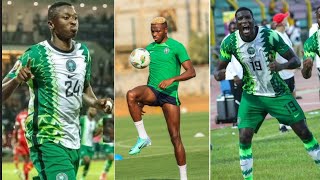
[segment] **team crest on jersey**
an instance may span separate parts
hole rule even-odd
[[[164,50],[164,53],[167,54],[171,51],[170,50],[167,46]]]
[[[56,180],[68,180],[68,176],[64,173],[58,173],[56,177]]]
[[[76,67],[76,64],[73,60],[69,59],[66,63],[66,67],[69,72],[71,72],[75,71]]]
[[[248,55],[249,53],[250,58],[253,58],[255,55],[255,48],[251,47],[250,46],[247,50]]]

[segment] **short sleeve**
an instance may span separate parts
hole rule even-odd
[[[304,46],[304,55],[303,59],[306,60],[306,59],[310,59],[314,60],[316,55],[317,49],[317,39],[318,31],[315,33],[305,41]]]
[[[25,52],[16,62],[13,67],[10,71],[6,76],[8,78],[13,79],[13,78],[17,77],[18,74],[21,68],[26,66],[29,59],[32,61],[32,55],[31,57],[32,51],[30,47],[29,49],[25,51]],[[31,65],[32,67],[32,62]]]
[[[179,44],[177,50],[176,55],[180,63],[182,63],[188,60],[190,60],[190,58],[185,47],[181,44]]]
[[[282,57],[290,48],[284,41],[278,33],[272,30],[270,30],[271,32],[269,38],[269,43],[273,46],[273,50],[276,52],[278,52]]]
[[[224,39],[221,44],[220,49],[220,58],[218,58],[222,61],[231,62],[232,54],[231,46],[232,47],[234,46],[230,44],[231,42],[231,35],[230,35]]]

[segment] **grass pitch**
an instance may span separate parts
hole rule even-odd
[[[298,138],[292,130],[287,133],[280,133],[278,121],[273,118],[269,120],[265,120],[258,133],[254,135],[252,146],[254,163],[253,168],[253,174],[255,179],[264,180],[276,179],[287,180],[297,179],[302,180],[320,180],[320,170],[315,164],[304,148],[302,141]],[[213,149],[211,152],[211,180],[218,180],[222,179],[229,180],[243,180],[239,163],[238,140],[238,129],[233,129],[227,126],[226,128],[213,130],[211,132],[211,141],[213,145]],[[305,113],[307,119],[307,124],[315,137],[320,143],[320,110],[308,112]]]
[[[145,115],[143,117],[146,130],[152,141],[152,145],[143,149],[139,154],[132,156],[128,154],[129,150],[136,142],[138,134],[134,125],[130,117],[119,118],[117,117],[115,122],[116,136],[115,152],[123,157],[123,160],[117,161],[115,162],[116,178],[117,180],[126,179],[142,179],[146,180],[167,179],[179,179],[179,172],[167,128],[163,115]],[[209,115],[208,111],[203,113],[186,113],[181,115],[181,135],[185,147],[187,159],[187,170],[189,179],[209,179]],[[205,137],[193,137],[198,133],[203,133]]]
[[[104,167],[104,162],[106,161],[99,160],[95,160],[91,162],[89,170],[87,175],[86,180],[98,180],[101,173]],[[14,173],[14,164],[11,162],[3,162],[2,165],[2,180],[20,180],[17,174]],[[114,165],[112,165],[112,166],[109,173],[108,174],[108,180],[113,180],[114,178]],[[32,177],[37,176],[38,173],[36,172],[35,168],[33,168],[29,175],[29,179],[32,179]],[[81,166],[78,171],[77,178],[77,179],[81,179],[82,171],[84,166]],[[23,164],[21,161],[19,164],[20,171],[22,169],[23,165]]]

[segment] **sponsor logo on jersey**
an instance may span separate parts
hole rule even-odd
[[[69,59],[66,63],[66,67],[69,72],[72,72],[76,70],[76,64],[73,60]]]
[[[164,53],[167,54],[171,51],[170,50],[167,46],[164,50]]]

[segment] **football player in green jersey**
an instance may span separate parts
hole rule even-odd
[[[108,113],[112,111],[113,102],[111,98],[97,99],[90,85],[91,67],[91,57],[88,49],[84,44],[71,40],[76,36],[78,29],[78,15],[71,4],[64,2],[56,2],[49,7],[48,12],[48,25],[51,32],[51,39],[43,41],[30,47],[18,60],[14,67],[2,81],[2,101],[6,100],[21,83],[28,83],[30,94],[30,98],[28,110],[28,116],[25,122],[27,143],[30,150],[30,155],[34,165],[39,174],[38,179],[46,179],[50,180],[63,179],[76,179],[79,162],[80,134],[79,117],[80,110],[83,102],[90,106]]]
[[[178,96],[178,89],[179,81],[184,81],[196,76],[196,73],[186,50],[182,44],[175,40],[167,36],[168,28],[166,19],[162,17],[155,17],[151,23],[151,34],[154,40],[155,41],[146,47],[150,54],[151,60],[149,67],[149,76],[147,85],[138,86],[127,92],[127,102],[130,114],[138,131],[139,137],[136,144],[130,149],[129,154],[132,155],[139,153],[142,148],[151,145],[151,141],[144,128],[142,117],[142,109],[144,105],[155,106],[160,106],[164,114],[167,124],[168,129],[174,149],[176,160],[180,170],[181,179],[185,179],[187,177],[186,172],[186,157],[180,134],[180,102]],[[181,75],[180,73],[181,65],[185,70]]]
[[[318,29],[314,34],[305,41],[304,46],[304,56],[303,67],[301,71],[302,74],[305,79],[309,79],[311,76],[312,69],[314,60],[316,55],[320,56],[320,49],[319,51],[320,43],[320,30]],[[316,9],[316,17],[319,28],[320,26],[320,7],[319,5]]]
[[[305,122],[306,118],[302,109],[290,92],[288,87],[277,72],[283,69],[294,69],[300,66],[300,60],[275,31],[267,28],[255,26],[254,18],[251,10],[245,7],[241,7],[236,11],[235,16],[238,30],[230,35],[222,42],[220,51],[221,55],[214,75],[215,79],[219,81],[225,79],[225,69],[231,60],[231,55],[235,56],[243,68],[244,74],[243,80],[244,84],[242,98],[238,114],[239,142],[240,165],[244,179],[253,179],[253,160],[251,144],[254,133],[257,133],[264,119],[268,113],[277,118],[280,123],[290,125],[293,130],[303,142],[304,146],[308,153],[313,159],[318,166],[320,166],[320,148],[318,143],[308,128]],[[280,64],[275,61],[275,56],[276,52],[289,61],[285,63]]]

